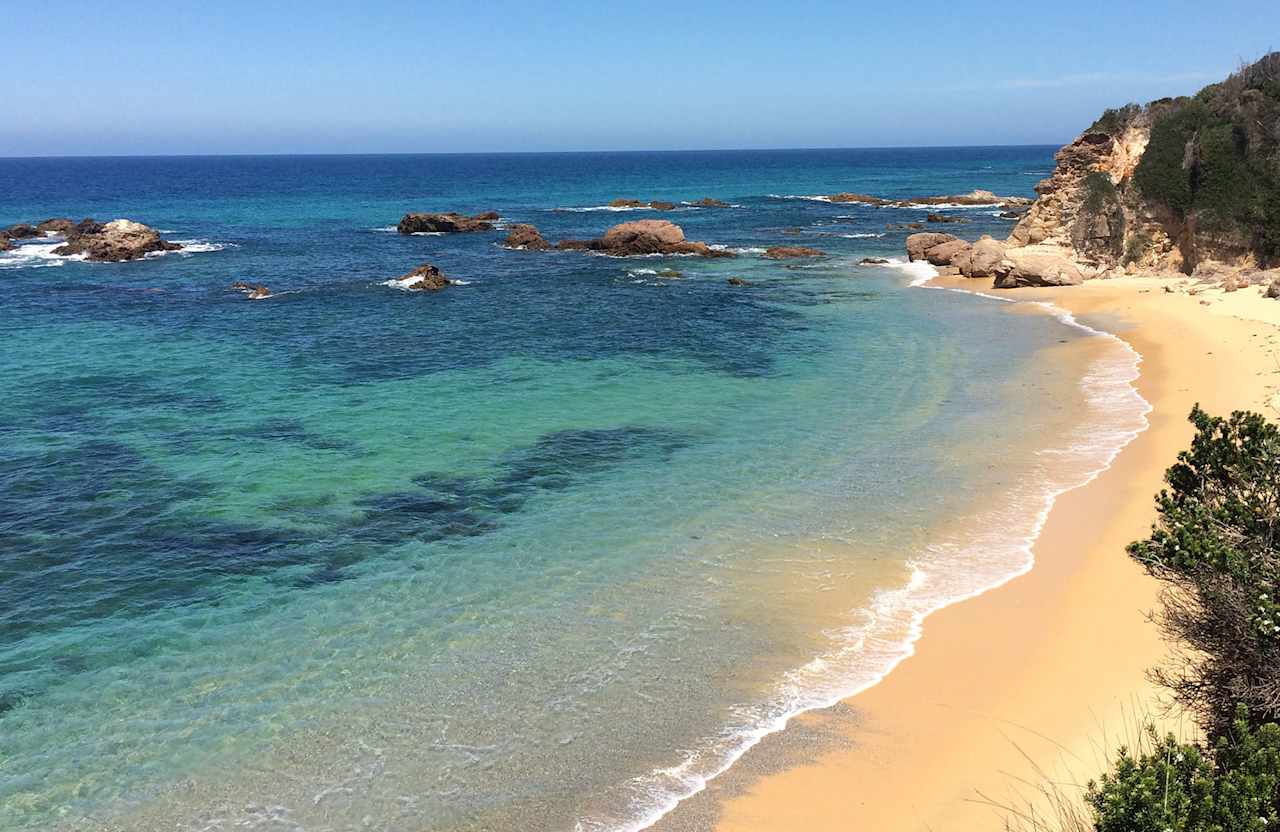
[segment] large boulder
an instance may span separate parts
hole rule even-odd
[[[985,235],[967,249],[951,260],[951,265],[957,267],[962,275],[968,278],[984,278],[993,277],[1000,262],[1005,258],[1006,245]]]
[[[61,256],[83,254],[91,261],[123,261],[139,259],[152,252],[180,250],[181,245],[163,240],[155,230],[143,224],[126,219],[118,219],[102,225],[86,220],[70,232],[65,244],[55,249],[53,253]]]
[[[713,248],[704,243],[686,240],[682,228],[666,220],[641,220],[616,225],[609,229],[603,237],[591,240],[564,240],[557,244],[557,249],[598,251],[614,256],[630,256],[664,254],[684,254],[708,257],[734,257],[734,253],[722,248]]]
[[[825,252],[817,249],[800,246],[774,246],[766,249],[762,256],[769,259],[786,259],[825,256]]]
[[[552,246],[544,239],[536,227],[530,224],[518,224],[510,227],[509,232],[504,244],[508,248],[526,250],[544,251]]]
[[[1052,246],[1028,246],[1030,247],[1007,249],[1005,256],[995,268],[994,288],[1009,288],[1043,286],[1061,286],[1078,285],[1083,282],[1083,275],[1069,255],[1060,248]]]
[[[438,268],[431,264],[425,263],[407,274],[390,282],[399,288],[411,291],[438,291],[451,285],[451,281]]]
[[[446,213],[408,213],[400,221],[396,229],[403,234],[426,233],[458,233],[475,232],[492,230],[493,226],[488,213],[470,217],[453,212]]]
[[[925,259],[933,266],[951,266],[954,260],[966,254],[971,249],[971,244],[966,241],[955,239],[930,247],[925,253]]]
[[[958,240],[954,235],[935,232],[926,232],[909,235],[906,239],[905,244],[909,260],[914,261],[926,259],[926,254],[928,250],[940,244]]]

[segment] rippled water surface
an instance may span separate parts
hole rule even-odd
[[[924,610],[1025,568],[1022,541],[1052,490],[1091,471],[1107,453],[1085,428],[1128,429],[1126,359],[1089,332],[979,298],[913,288],[908,270],[857,265],[862,256],[899,256],[906,231],[886,226],[921,221],[926,211],[832,204],[803,197],[849,190],[898,197],[985,189],[1025,195],[1051,165],[1050,148],[738,153],[0,160],[0,225],[61,215],[139,219],[190,245],[185,252],[120,265],[65,261],[40,240],[0,256],[0,827],[105,828],[612,829],[640,825],[695,788],[787,715],[871,682],[900,656]],[[502,233],[403,237],[393,227],[406,210],[492,210],[555,238],[595,236],[622,219],[668,217],[693,238],[737,250],[736,259],[620,258],[504,250]],[[431,295],[403,292],[382,283],[428,260],[463,283]],[[622,212],[601,210],[615,197],[687,201],[716,196],[734,208]],[[992,209],[962,209],[964,235],[1008,233]],[[824,249],[819,260],[766,261],[758,251],[780,243]],[[254,303],[228,288],[233,279],[266,283],[277,296]]]

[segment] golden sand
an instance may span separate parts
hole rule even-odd
[[[1139,390],[1153,407],[1149,425],[1096,480],[1059,498],[1034,549],[1036,566],[1030,573],[975,599],[942,610],[928,619],[915,653],[877,686],[828,711],[799,717],[787,730],[749,752],[735,768],[660,822],[658,829],[715,829],[724,832],[786,832],[1003,829],[1007,814],[986,802],[1022,805],[1043,772],[1066,783],[1082,784],[1101,770],[1105,753],[1133,728],[1135,714],[1156,709],[1159,692],[1148,682],[1145,671],[1165,657],[1165,648],[1146,614],[1154,606],[1158,587],[1123,553],[1127,542],[1147,535],[1164,470],[1193,435],[1186,417],[1195,401],[1213,413],[1270,408],[1280,375],[1280,301],[1264,299],[1258,289],[1191,295],[1165,292],[1166,281],[1150,278],[1123,278],[1058,289],[1028,289],[999,293],[1015,300],[1051,301],[1094,327],[1114,332],[1143,354]],[[952,279],[942,285],[975,289],[974,282]],[[1177,716],[1166,716],[1166,724],[1177,731]],[[1010,314],[1028,311],[1010,303]]]

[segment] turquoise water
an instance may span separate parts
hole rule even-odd
[[[645,825],[794,713],[870,685],[907,651],[927,611],[1027,568],[1025,545],[1052,494],[1094,472],[1135,427],[1131,356],[1099,334],[981,298],[913,288],[910,269],[858,267],[861,256],[898,256],[905,233],[885,226],[922,219],[924,211],[829,204],[804,197],[847,190],[902,196],[987,189],[1024,195],[1051,164],[1049,148],[508,156],[0,160],[0,225],[60,215],[128,216],[195,243],[187,252],[121,265],[55,259],[43,240],[1,255],[0,371],[0,826],[22,828],[626,829]],[[549,238],[596,236],[614,221],[657,215],[598,210],[614,197],[695,200],[709,195],[738,207],[672,212],[689,236],[740,251],[732,261],[505,251],[495,234],[405,237],[387,231],[406,210],[499,210],[505,222],[534,221]],[[409,294],[382,284],[427,259],[465,283],[436,294]],[[813,244],[831,255],[813,262],[762,260],[757,251],[769,244]],[[963,234],[1008,233],[992,210],[970,210]],[[227,287],[237,278],[266,282],[278,297],[250,303]]]

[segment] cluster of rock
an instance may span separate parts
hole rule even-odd
[[[138,259],[150,253],[181,250],[182,246],[162,239],[157,231],[144,224],[125,219],[119,219],[103,224],[96,223],[92,220],[85,220],[62,232],[66,243],[53,250],[54,254],[62,256],[84,254],[89,261],[124,261]]]
[[[500,219],[500,215],[496,212],[492,211],[470,216],[453,212],[433,213],[409,213],[403,216],[396,227],[400,234],[430,233],[463,233],[489,231],[494,228],[493,221]]]
[[[968,206],[981,206],[1007,208],[1017,208],[1031,205],[1033,200],[1025,197],[1001,196],[987,190],[976,190],[966,194],[916,197],[905,199],[889,199],[865,194],[845,192],[826,196],[827,201],[838,203],[855,203],[871,205],[877,207],[906,208],[921,206],[943,206],[947,205]]]
[[[104,224],[88,218],[77,222],[67,218],[52,218],[35,225],[19,224],[0,230],[0,250],[7,250],[13,247],[13,241],[43,237],[63,237],[64,243],[52,252],[61,256],[84,254],[89,261],[124,261],[138,259],[152,252],[181,250],[182,245],[161,239],[158,232],[146,225],[125,219],[118,219]]]
[[[949,234],[922,233],[909,236],[905,242],[910,261],[924,260],[941,269],[942,275],[955,275],[970,278],[991,278],[995,288],[1077,285],[1085,279],[1074,262],[1055,247],[1042,245],[1014,247],[985,235],[973,244]]]
[[[614,256],[669,255],[693,255],[707,257],[734,257],[734,252],[721,248],[715,248],[705,243],[686,240],[682,228],[666,220],[640,220],[612,226],[602,237],[586,240],[562,240],[553,246],[546,241],[534,226],[525,224],[512,227],[504,244],[509,248],[525,250],[544,251],[550,249],[595,251]]]

